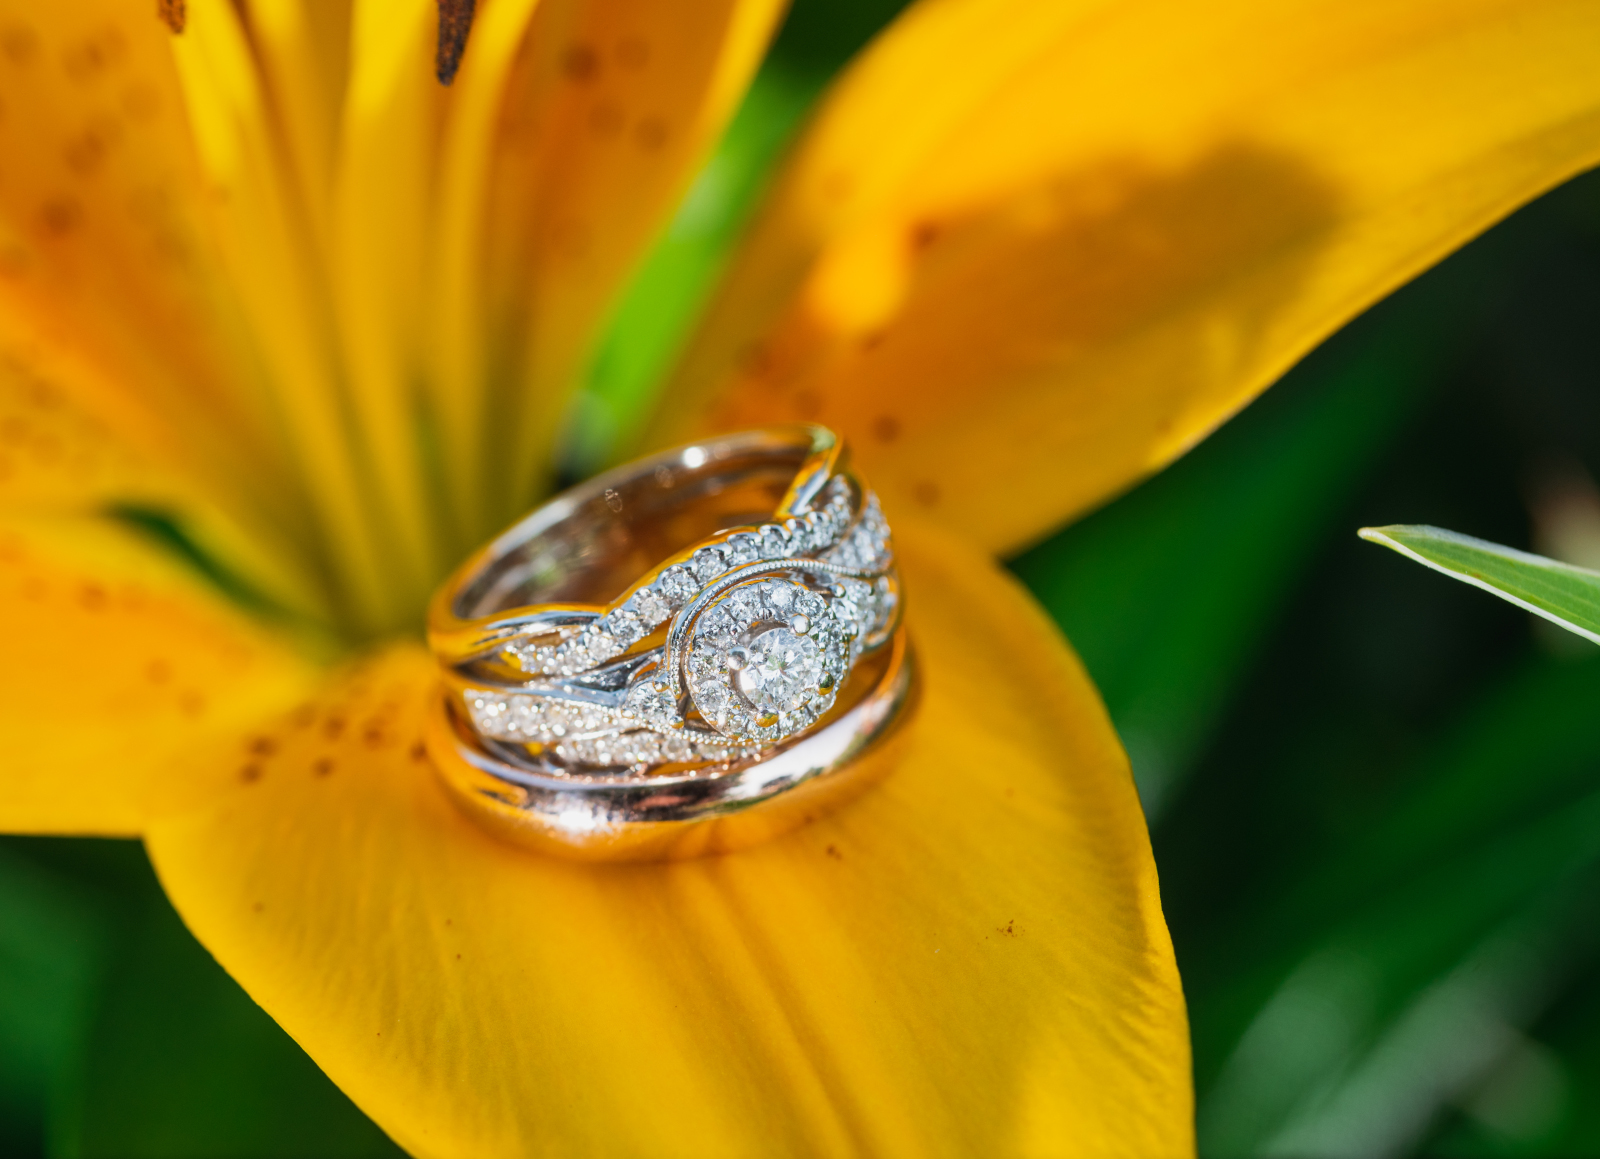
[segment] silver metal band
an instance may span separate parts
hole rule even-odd
[[[640,824],[657,834],[766,803],[812,780],[844,781],[843,767],[888,732],[909,703],[912,667],[900,626],[901,594],[889,527],[832,432],[812,425],[744,432],[678,448],[600,476],[546,504],[471,558],[439,590],[430,609],[429,638],[443,675],[438,717],[429,735],[429,749],[457,797],[498,829],[543,847],[596,856],[641,856],[661,843],[628,835]]]

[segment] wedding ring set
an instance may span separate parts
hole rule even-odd
[[[583,483],[541,507],[471,558],[440,588],[429,611],[428,635],[443,676],[428,734],[428,750],[453,795],[473,816],[507,837],[540,849],[588,858],[655,858],[735,848],[780,832],[857,790],[885,765],[876,755],[912,700],[913,672],[901,621],[902,595],[890,531],[875,497],[851,468],[842,441],[823,427],[793,425],[723,436],[655,455]]]

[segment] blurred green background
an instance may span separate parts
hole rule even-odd
[[[1012,563],[1067,632],[1097,680],[1130,753],[1147,812],[1192,1019],[1202,1148],[1207,1156],[1594,1155],[1600,1142],[1600,650],[1354,537],[1361,524],[1428,522],[1594,565],[1600,510],[1590,477],[1600,464],[1600,181],[1590,175],[1532,205],[1337,335],[1245,413],[1177,465]],[[361,1157],[398,1153],[183,930],[136,843],[10,838],[0,843],[0,1155]],[[776,158],[828,78],[899,7],[894,2],[799,0],[753,92],[616,314],[575,413],[568,469],[581,474],[626,437]]]

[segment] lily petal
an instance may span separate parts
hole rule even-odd
[[[1529,198],[1600,159],[1600,6],[1559,0],[1279,0],[1275,2],[948,0],[914,6],[841,81],[803,140],[665,397],[654,441],[783,417],[818,419],[849,434],[873,481],[896,506],[919,505],[995,550],[1015,548],[1169,462],[1240,407],[1340,324]]]
[[[174,755],[217,734],[233,738],[250,722],[292,704],[309,686],[310,669],[263,632],[130,532],[102,519],[29,517],[0,515],[0,639],[5,641],[5,664],[0,666],[0,733],[6,745],[0,784],[0,831],[135,836],[157,800],[188,801],[194,786],[172,778]],[[248,763],[235,761],[236,775]]]
[[[478,7],[453,83],[446,89],[434,77],[438,7],[432,0],[360,0],[347,4],[262,0],[247,6],[192,0],[188,29],[174,42],[209,179],[230,194],[217,213],[219,236],[309,494],[317,503],[329,555],[344,566],[347,614],[372,632],[406,626],[442,570],[505,521],[550,474],[553,442],[584,352],[620,282],[686,182],[753,71],[781,6],[778,0],[701,0],[664,7],[609,0],[484,0]]]
[[[158,820],[146,840],[166,888],[192,929],[259,1001],[398,1142],[422,1157],[557,1154],[1190,1154],[1192,1147],[1186,1020],[1151,856],[1126,762],[1087,676],[1041,612],[1010,578],[972,548],[897,522],[926,689],[899,768],[856,802],[767,845],[731,855],[668,864],[597,866],[548,859],[497,843],[451,807],[428,766],[416,724],[433,681],[426,658],[410,648],[383,656],[326,690],[314,713],[264,730],[277,747],[252,784],[231,777],[239,743],[192,759],[226,787],[202,808]]]
[[[747,88],[785,5],[784,0],[694,0],[672,4],[639,4],[631,0],[544,0],[535,11],[526,41],[510,65],[495,135],[483,142],[464,134],[457,143],[466,156],[492,145],[493,164],[484,176],[485,203],[447,202],[440,283],[440,382],[449,386],[452,369],[484,366],[491,389],[468,419],[469,451],[481,471],[485,432],[509,428],[515,441],[504,464],[492,464],[474,510],[494,521],[483,533],[517,515],[517,498],[549,485],[557,441],[586,354],[617,292],[680,197]],[[471,47],[459,84],[473,84]]]

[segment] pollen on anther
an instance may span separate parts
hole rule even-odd
[[[438,32],[436,52],[436,76],[440,83],[448,86],[453,82],[465,51],[474,16],[475,0],[438,0]]]
[[[159,18],[164,22],[172,33],[181,35],[186,25],[186,0],[157,0],[157,9]]]

